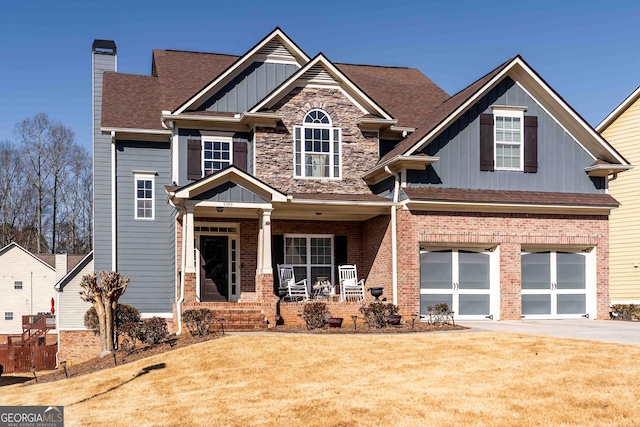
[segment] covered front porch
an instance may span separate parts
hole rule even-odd
[[[206,307],[215,311],[227,309],[259,310],[266,325],[275,325],[277,314],[287,323],[300,323],[298,302],[280,302],[277,265],[292,265],[297,281],[306,279],[313,297],[312,285],[324,278],[334,286],[336,297],[328,298],[326,294],[321,295],[340,317],[356,315],[362,303],[344,302],[339,297],[338,265],[356,264],[359,279],[366,279],[366,286],[384,287],[384,296],[390,303],[397,300],[397,288],[394,282],[392,260],[391,210],[396,208],[392,201],[379,196],[302,194],[285,195],[233,166],[181,188],[168,188],[170,203],[177,209],[177,268],[175,316],[179,319],[186,308]],[[367,299],[374,299],[366,292]]]

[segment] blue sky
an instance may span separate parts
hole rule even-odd
[[[12,130],[17,122],[40,111],[73,128],[80,144],[91,149],[91,44],[95,38],[115,40],[118,48],[118,72],[150,75],[152,49],[177,49],[242,55],[278,25],[311,57],[321,51],[333,62],[417,67],[450,94],[457,92],[510,57],[519,54],[575,109],[594,127],[640,84],[640,57],[638,53],[640,2],[634,1],[476,1],[296,1],[267,2],[250,0],[227,2],[207,0],[172,1],[15,0],[4,0],[0,13],[0,140],[13,140]]]

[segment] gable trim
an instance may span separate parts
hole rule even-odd
[[[255,58],[257,53],[270,42],[277,38],[296,56],[300,59],[299,65],[309,61],[309,57],[277,26],[271,33],[266,36],[246,53],[237,60],[230,66],[202,89],[175,110],[173,114],[179,114],[196,104],[209,94],[213,94],[220,86],[226,83],[227,79],[242,67],[249,64],[250,60]]]
[[[16,242],[12,242],[0,249],[0,256],[1,256],[13,247],[15,247],[21,250],[32,257],[33,258],[53,271],[55,271],[55,268],[45,262],[34,254],[29,251],[17,243]]]
[[[82,259],[64,276],[58,281],[54,287],[55,291],[62,292],[64,287],[68,284],[70,280],[74,278],[89,262],[93,260],[93,251],[91,251]]]
[[[600,134],[604,131],[625,112],[634,103],[640,98],[640,86],[639,86],[608,115],[601,123],[596,126],[595,130]]]
[[[518,55],[497,74],[443,120],[433,129],[420,139],[403,154],[409,155],[424,147],[449,126],[473,105],[489,92],[493,87],[508,75],[512,74],[513,79],[520,87],[524,89],[520,81],[522,77],[528,77],[560,108],[561,112],[568,114],[571,120],[578,124],[578,128],[582,129],[586,136],[590,138],[620,164],[625,165],[630,164],[592,128],[558,95],[537,74],[522,58]],[[530,96],[557,122],[559,122],[555,115],[550,113],[529,91],[524,91]],[[597,158],[593,150],[587,150],[584,145],[580,144],[583,149],[593,158]],[[563,126],[562,127],[577,142],[577,138]]]
[[[170,199],[182,199],[187,200],[210,189],[218,181],[224,182],[231,181],[242,186],[249,191],[256,192],[252,189],[257,189],[270,195],[270,202],[287,202],[287,196],[275,189],[243,171],[233,165],[228,167],[217,172],[169,193]],[[237,181],[230,179],[236,177]]]
[[[292,90],[295,86],[310,87],[317,84],[312,81],[308,83],[300,80],[303,75],[313,67],[319,64],[325,68],[336,80],[340,89],[353,102],[366,112],[374,111],[384,118],[392,120],[392,116],[372,99],[334,65],[320,52],[316,57],[311,60],[303,67],[291,76],[261,101],[249,110],[250,113],[254,113],[264,108],[270,107]],[[351,96],[350,92],[354,93],[355,97]],[[322,87],[328,86],[318,85]],[[360,98],[359,102],[356,98]],[[345,90],[344,85],[348,90]]]

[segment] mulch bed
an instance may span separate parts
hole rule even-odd
[[[95,358],[85,362],[67,366],[68,378],[76,377],[109,368],[129,363],[151,356],[198,343],[223,337],[219,332],[203,337],[184,334],[173,339],[173,345],[165,343],[152,347],[142,347],[129,354],[120,349],[112,355],[101,358]],[[341,327],[330,327],[308,330],[305,325],[279,325],[275,328],[271,328],[267,332],[276,333],[332,334],[387,334],[433,332],[463,330],[468,328],[452,324],[432,324],[416,321],[412,328],[411,322],[407,322],[398,326],[391,326],[384,328],[373,328],[364,323],[358,323],[355,330],[352,323],[345,320]],[[0,386],[21,383],[25,386],[37,384],[30,373],[20,375],[4,376],[0,377]],[[53,382],[66,379],[64,368],[60,368],[55,371],[46,374],[38,375],[37,383]]]
[[[383,328],[378,328],[370,327],[365,323],[358,322],[355,329],[352,321],[348,321],[345,319],[340,327],[331,327],[327,326],[323,328],[308,330],[305,325],[279,325],[275,328],[270,329],[269,332],[323,334],[386,334],[409,333],[432,332],[463,330],[468,328],[458,325],[444,323],[434,324],[430,324],[426,322],[420,322],[416,321],[412,328],[411,322],[407,322],[397,326],[390,326]]]

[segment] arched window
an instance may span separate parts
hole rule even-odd
[[[328,178],[340,178],[341,174],[341,129],[332,127],[331,117],[325,111],[318,109],[314,109],[305,114],[302,126],[294,126],[295,163],[294,171],[295,177]]]

